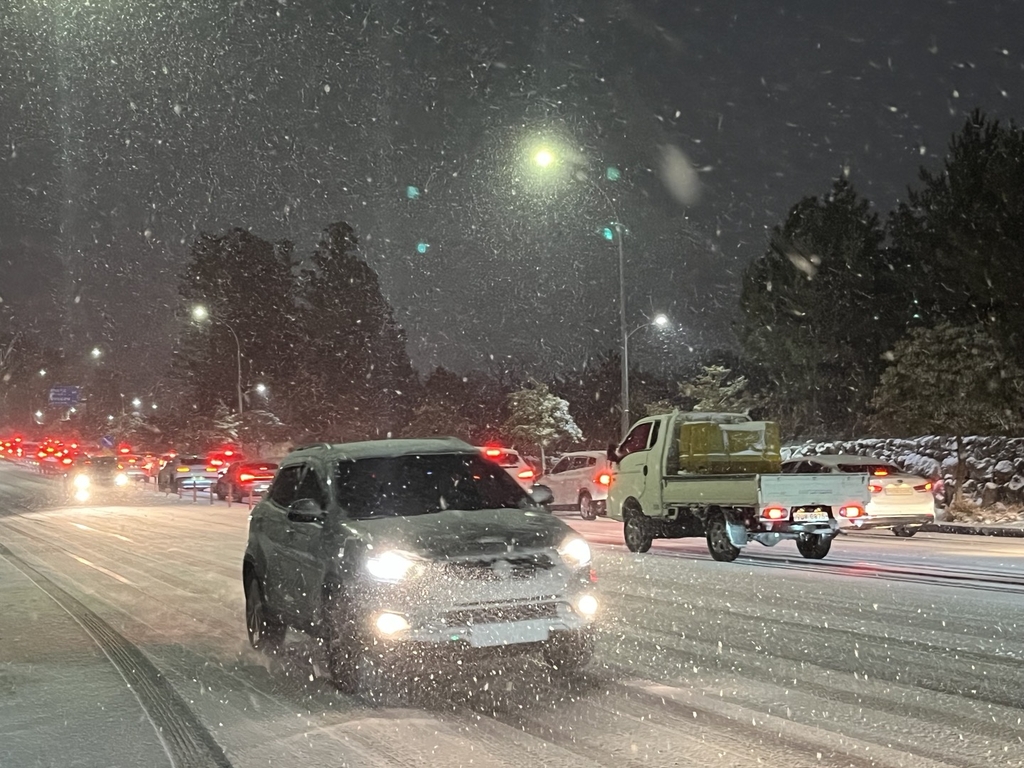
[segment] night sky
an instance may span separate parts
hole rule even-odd
[[[974,107],[1019,121],[1024,93],[1024,8],[1021,4],[884,0],[826,2],[578,0],[408,1],[259,0],[231,4],[214,0],[12,0],[0,16],[0,296],[30,325],[72,350],[103,342],[117,360],[147,366],[138,383],[156,375],[170,350],[176,278],[195,234],[241,225],[270,240],[291,239],[300,255],[311,252],[322,226],[342,218],[353,224],[409,338],[410,355],[421,368],[440,362],[460,369],[504,366],[544,375],[615,345],[617,280],[615,247],[597,233],[616,213],[625,225],[630,323],[664,310],[676,325],[667,337],[634,336],[641,360],[661,344],[704,349],[729,345],[741,268],[764,248],[766,233],[802,195],[823,193],[843,173],[885,213],[905,191],[922,163],[937,168],[949,138]],[[663,158],[681,151],[697,173],[701,197],[686,206],[669,192]],[[539,145],[555,148],[559,161],[544,172],[529,161]]]

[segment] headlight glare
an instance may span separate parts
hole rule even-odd
[[[559,548],[560,555],[572,566],[577,568],[581,568],[589,565],[592,559],[591,549],[588,544],[583,538],[577,537],[573,537],[566,540]]]
[[[88,488],[90,484],[90,480],[88,476],[83,474],[79,474],[74,477],[73,482],[74,486],[79,489],[84,489]]]
[[[400,552],[394,551],[386,551],[380,554],[371,557],[366,560],[366,569],[370,576],[380,581],[391,582],[399,582],[406,578],[417,564],[412,558]]]
[[[123,486],[127,485],[128,481],[128,476],[124,473],[118,473],[114,479],[115,485],[119,486]]]

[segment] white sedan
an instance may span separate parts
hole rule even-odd
[[[840,528],[852,529],[890,528],[898,536],[913,536],[922,525],[933,523],[936,518],[935,502],[931,481],[902,471],[898,467],[879,459],[853,455],[821,455],[792,459],[783,463],[782,473],[838,473],[869,474],[870,498],[863,517],[840,520]]]

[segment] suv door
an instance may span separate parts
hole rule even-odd
[[[300,464],[292,464],[279,470],[264,502],[259,503],[254,515],[258,521],[258,545],[264,556],[265,568],[264,596],[275,612],[285,613],[291,603],[287,588],[285,554],[290,544],[289,530],[290,522],[287,517],[288,507],[294,502],[304,466]]]
[[[287,581],[291,595],[294,614],[300,621],[311,622],[315,619],[313,612],[319,604],[320,591],[323,585],[326,566],[326,518],[328,507],[328,496],[324,489],[323,479],[315,464],[306,464],[295,493],[294,503],[306,500],[314,501],[323,514],[319,521],[303,521],[289,520],[288,546],[283,555],[283,566],[288,572]]]
[[[542,482],[549,487],[553,495],[553,505],[564,505],[568,503],[565,499],[565,475],[571,464],[571,457],[564,455],[554,466],[551,470],[544,478]]]

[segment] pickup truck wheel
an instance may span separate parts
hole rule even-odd
[[[269,616],[257,577],[251,574],[247,579],[245,592],[246,602],[245,612],[248,637],[252,647],[257,650],[267,652],[273,652],[279,647],[284,638],[287,625]]]
[[[830,550],[832,539],[827,537],[821,536],[809,535],[798,538],[796,542],[797,547],[800,553],[804,558],[811,559],[822,559],[827,555]]]
[[[642,513],[635,512],[626,517],[624,524],[624,537],[626,545],[629,551],[635,553],[645,553],[652,547],[653,538],[649,531],[649,527]]]
[[[597,517],[592,498],[589,493],[585,491],[580,494],[578,502],[578,509],[583,520],[593,520]]]
[[[732,544],[728,534],[725,516],[718,512],[710,518],[707,524],[706,534],[707,544],[710,554],[716,561],[731,562],[735,560],[740,553],[740,549]]]

